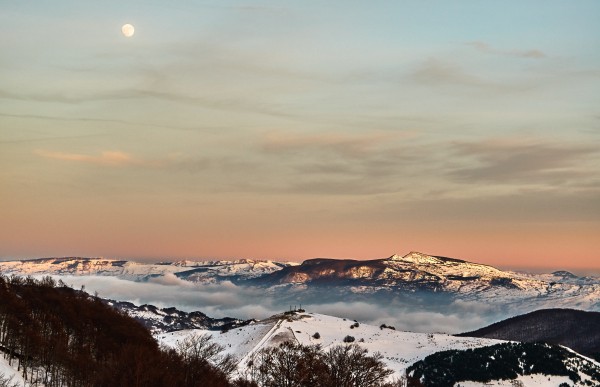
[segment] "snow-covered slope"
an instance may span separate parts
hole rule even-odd
[[[5,380],[10,380],[9,386],[15,383],[21,386],[27,386],[30,384],[26,384],[20,372],[15,369],[15,367],[12,367],[4,357],[0,355],[0,380],[4,379]]]
[[[496,344],[498,340],[472,338],[461,338],[449,335],[406,332],[359,323],[359,327],[351,328],[355,321],[314,313],[297,313],[293,317],[279,315],[222,333],[208,330],[186,330],[159,334],[155,336],[160,343],[171,346],[176,346],[177,342],[192,334],[211,334],[214,340],[225,348],[225,353],[233,355],[238,360],[240,373],[245,372],[247,361],[251,359],[253,354],[263,348],[291,340],[303,344],[319,344],[325,349],[342,343],[347,334],[353,336],[358,344],[369,350],[370,353],[379,352],[383,355],[387,366],[400,376],[408,366],[430,354],[447,349],[464,349]],[[313,337],[318,331],[320,339]]]
[[[224,347],[224,352],[235,357],[238,363],[238,373],[242,376],[247,376],[247,366],[254,354],[264,348],[277,345],[285,341],[291,341],[306,345],[319,344],[326,350],[332,346],[343,344],[344,338],[349,335],[355,338],[355,343],[365,348],[371,353],[378,352],[383,355],[383,360],[388,368],[394,371],[393,379],[403,378],[408,367],[432,354],[442,351],[472,349],[506,342],[500,340],[464,338],[440,334],[430,334],[398,331],[388,328],[359,323],[357,327],[355,321],[319,314],[302,312],[291,315],[277,315],[265,320],[224,332],[201,330],[189,330],[159,334],[155,336],[160,343],[174,347],[189,335],[206,334],[212,335],[214,341]],[[490,384],[471,382],[460,382],[455,386],[557,386],[561,383],[568,382],[573,385],[569,378],[562,376],[534,375],[520,376],[514,381],[492,380]],[[600,371],[600,364],[581,358]],[[581,374],[583,382],[590,378]],[[319,332],[318,338],[313,337]]]

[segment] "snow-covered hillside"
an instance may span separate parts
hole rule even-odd
[[[9,385],[16,384],[20,386],[26,386],[25,382],[20,372],[15,369],[15,367],[12,367],[4,357],[0,355],[0,380],[5,379],[3,380],[9,381]]]
[[[188,330],[159,334],[155,336],[161,344],[173,347],[190,335],[207,334],[213,336],[213,341],[224,347],[224,353],[234,356],[238,363],[238,372],[242,377],[248,374],[247,366],[254,354],[264,348],[277,345],[285,341],[291,341],[306,345],[319,344],[326,350],[330,347],[343,344],[345,336],[355,337],[355,343],[365,348],[371,353],[378,352],[383,355],[383,360],[388,368],[394,371],[391,379],[399,379],[403,377],[408,367],[434,353],[449,350],[463,350],[489,346],[506,342],[497,340],[470,338],[461,338],[449,335],[420,333],[397,331],[388,327],[379,327],[349,320],[320,314],[299,312],[292,315],[277,315],[265,320],[224,332],[201,330]],[[459,382],[456,386],[472,387],[479,386],[557,386],[561,383],[567,382],[573,385],[569,378],[562,376],[534,375],[520,376],[515,380],[498,380],[487,383],[467,382]],[[600,364],[591,362],[599,371]],[[585,375],[581,373],[583,381],[587,380]]]
[[[501,342],[497,340],[459,337],[441,334],[432,334],[405,332],[359,323],[358,327],[351,328],[356,321],[313,313],[298,313],[293,316],[279,315],[222,333],[217,331],[199,330],[186,330],[159,334],[155,336],[160,343],[173,346],[190,334],[211,334],[214,340],[225,348],[225,353],[233,355],[239,362],[240,373],[244,373],[247,362],[254,353],[265,347],[271,346],[290,340],[303,344],[319,344],[325,349],[333,345],[342,344],[345,337],[349,335],[354,337],[356,343],[373,352],[381,352],[387,366],[400,376],[408,366],[430,354],[446,349],[464,349],[490,345]],[[320,339],[314,339],[315,333],[319,333]]]

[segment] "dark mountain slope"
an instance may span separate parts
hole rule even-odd
[[[541,292],[546,292],[549,285],[543,281],[511,272],[503,271],[488,265],[479,264],[453,258],[429,255],[417,252],[412,252],[404,256],[394,255],[388,258],[369,260],[337,259],[320,258],[307,260],[299,265],[289,266],[265,275],[249,279],[238,283],[268,287],[279,285],[305,285],[309,287],[329,287],[362,286],[369,287],[370,292],[385,292],[400,290],[432,292],[453,295],[477,292],[483,292],[493,289],[506,289],[518,291],[535,289]]]
[[[348,281],[359,281],[362,279],[371,280],[379,275],[385,270],[386,266],[383,259],[362,261],[347,259],[338,259],[316,258],[304,261],[301,265],[285,267],[278,271],[250,281],[252,282],[270,285],[299,282],[311,282],[315,284],[338,285],[344,284]]]
[[[472,332],[463,333],[456,336],[488,338],[524,342],[544,342],[563,345],[585,355],[600,359],[600,313],[569,309],[544,309],[507,319]]]

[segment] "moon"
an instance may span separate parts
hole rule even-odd
[[[121,30],[124,36],[129,38],[133,36],[135,32],[135,29],[133,25],[129,24],[126,24],[122,26]]]

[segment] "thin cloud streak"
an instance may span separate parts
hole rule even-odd
[[[356,220],[393,223],[401,219],[417,219],[424,224],[435,224],[436,222],[453,223],[458,219],[464,227],[472,228],[476,225],[487,224],[513,224],[513,228],[545,223],[561,226],[568,230],[572,228],[571,223],[588,224],[583,228],[590,231],[598,228],[600,224],[600,187],[590,187],[586,189],[567,191],[563,189],[535,189],[510,191],[504,194],[496,193],[481,194],[476,191],[469,197],[452,197],[453,192],[442,192],[441,194],[422,197],[417,199],[383,198],[369,207],[367,219],[362,212]]]
[[[8,144],[29,143],[66,140],[75,139],[89,138],[98,137],[103,137],[107,134],[90,134],[88,135],[61,136],[46,137],[34,138],[21,139],[11,140],[4,140],[0,141],[0,144]]]
[[[95,156],[82,154],[58,152],[54,152],[39,150],[35,152],[38,156],[51,159],[65,161],[76,162],[80,162],[113,167],[127,165],[138,165],[143,162],[135,159],[132,155],[124,152],[116,151],[104,151],[100,153],[100,155]]]
[[[148,127],[166,129],[170,129],[191,130],[193,129],[184,128],[168,125],[161,125],[149,123],[137,122],[125,120],[82,117],[70,117],[64,116],[64,117],[29,114],[14,114],[0,113],[0,117],[31,119],[49,121],[81,122],[115,123],[118,124],[130,125],[142,127]],[[73,137],[61,137],[64,138],[75,138]]]
[[[226,161],[221,161],[214,163],[210,158],[193,158],[178,154],[168,155],[162,158],[148,159],[139,158],[130,153],[119,151],[102,151],[97,155],[39,150],[33,151],[37,156],[49,159],[76,163],[89,164],[110,167],[134,167],[147,168],[159,171],[163,169],[166,173],[181,172],[196,173],[206,170],[209,166],[213,165],[217,167],[221,165],[226,165]]]
[[[331,132],[327,133],[295,135],[278,132],[267,133],[263,141],[263,148],[265,151],[280,152],[295,152],[302,151],[321,150],[327,152],[332,152],[348,156],[359,157],[369,153],[374,149],[386,144],[392,139],[397,139],[402,137],[402,135],[389,133],[372,133],[355,135],[344,133],[337,133]]]
[[[511,81],[500,81],[487,78],[465,70],[462,66],[450,60],[443,60],[433,57],[417,65],[414,71],[410,74],[408,78],[421,85],[434,86],[449,86],[495,93],[513,93],[526,91],[540,85],[530,79],[524,82],[515,80]]]
[[[516,57],[523,58],[536,59],[540,59],[548,57],[543,51],[537,49],[517,50],[501,50],[493,47],[487,43],[480,41],[473,41],[464,43],[480,52],[494,54]]]
[[[119,100],[146,99],[155,99],[185,103],[217,110],[232,111],[239,111],[263,114],[278,117],[286,117],[293,118],[297,116],[267,105],[266,103],[252,102],[248,99],[243,99],[235,97],[227,98],[223,98],[195,96],[180,92],[167,92],[159,90],[130,88],[132,89],[123,89],[94,93],[76,93],[71,95],[56,93],[16,93],[0,90],[0,98],[24,101],[29,101],[51,103],[79,104],[89,102]]]
[[[539,183],[552,185],[562,183],[580,181],[586,178],[591,178],[597,175],[597,167],[600,162],[600,151],[597,147],[579,144],[561,144],[533,142],[525,140],[515,141],[492,140],[472,143],[456,143],[454,147],[458,156],[468,159],[474,158],[479,165],[475,167],[470,166],[450,171],[450,176],[464,182],[475,183],[480,181],[499,182]],[[586,161],[591,161],[592,165],[586,166]]]

